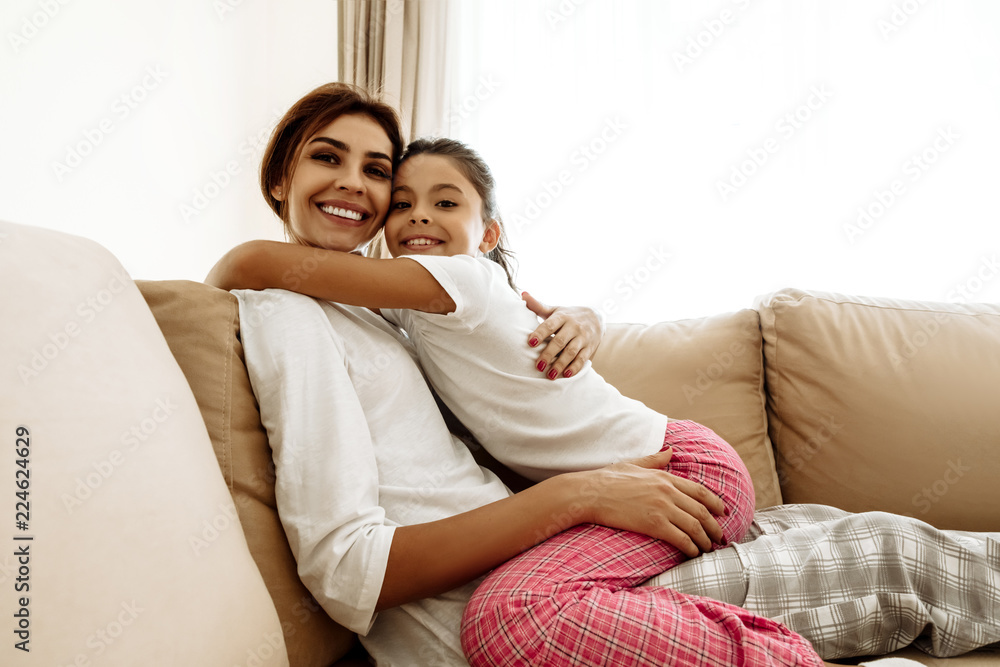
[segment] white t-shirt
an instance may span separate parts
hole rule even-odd
[[[455,302],[456,311],[442,315],[411,310],[381,309],[384,316],[406,330],[417,351],[423,370],[440,397],[478,440],[498,460],[525,477],[537,481],[563,472],[598,468],[616,461],[650,455],[661,450],[668,418],[621,394],[587,365],[577,376],[551,381],[535,369],[537,352],[527,345],[528,336],[537,326],[537,318],[509,286],[503,269],[489,258],[461,256],[406,256],[426,268]]]
[[[387,323],[366,309],[335,305],[283,290],[234,291],[239,301],[242,339],[248,370],[276,464],[276,495],[278,511],[304,583],[335,621],[362,635],[362,643],[380,665],[466,665],[459,642],[461,614],[478,580],[440,596],[375,613],[395,527],[445,518],[508,496],[509,492],[494,474],[477,466],[466,446],[448,431],[404,336]]]

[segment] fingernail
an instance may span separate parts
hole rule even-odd
[[[539,361],[537,365],[537,369],[540,371],[544,371],[544,370],[546,366],[547,365],[545,361]]]
[[[548,378],[551,379],[555,379],[557,375],[557,371],[553,368],[548,374]]]
[[[725,513],[724,511],[725,516],[729,516],[730,514],[730,509],[727,507],[725,507]]]
[[[529,346],[534,347],[538,344],[538,339],[534,337],[529,340]]]
[[[568,369],[564,371],[563,375],[566,379],[567,378],[571,377],[573,373],[571,370]]]

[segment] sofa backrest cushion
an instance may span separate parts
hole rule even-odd
[[[138,281],[139,286],[196,398],[208,430],[218,462],[235,503],[248,545],[273,600],[284,632],[291,666],[325,667],[344,655],[355,641],[353,634],[333,621],[314,599],[298,577],[296,564],[277,514],[274,489],[274,468],[269,447],[243,358],[242,347],[238,338],[239,316],[237,299],[228,292],[201,283],[186,281]]]
[[[764,376],[758,314],[755,310],[748,310],[702,318],[652,324],[611,324],[593,362],[594,368],[621,392],[674,419],[689,419],[706,425],[730,443],[740,455],[753,477],[757,508],[780,504],[782,500],[776,475],[772,448],[768,438],[763,390]]]
[[[881,510],[913,516],[942,528],[1000,531],[1000,402],[1000,304],[927,303],[786,289],[758,300],[764,338],[771,440],[775,443],[784,500],[791,503],[825,503],[851,511]]]

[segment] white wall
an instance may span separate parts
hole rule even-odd
[[[336,3],[318,0],[295,0],[281,3],[252,0],[91,1],[5,0],[0,11],[0,156],[0,218],[66,231],[92,238],[112,250],[135,278],[201,280],[223,251],[248,238],[281,238],[280,226],[263,201],[256,184],[256,173],[269,129],[290,104],[314,86],[337,78]]]
[[[1000,251],[1000,6],[990,0],[845,0],[838,2],[763,0],[479,0],[461,4],[470,15],[452,126],[486,156],[497,175],[524,286],[552,302],[610,304],[611,320],[653,320],[697,316],[751,306],[754,296],[785,286],[904,298],[952,300],[961,286],[975,300],[1000,300],[1000,281],[989,263]],[[4,0],[0,16],[0,218],[79,233],[110,247],[135,277],[201,279],[221,253],[246,238],[281,238],[280,230],[255,184],[262,140],[276,116],[312,86],[336,78],[336,3],[329,0],[136,0]],[[884,214],[858,235],[844,231],[897,180],[903,189]],[[955,138],[928,169],[913,171],[912,157],[933,149],[940,130]],[[718,188],[746,163],[753,174],[724,199]],[[91,151],[66,173],[55,170],[73,148]],[[791,133],[787,113],[809,116]],[[227,164],[240,171],[218,190],[212,178],[224,183]],[[774,146],[761,167],[745,161]],[[204,207],[186,220],[181,206]],[[821,102],[814,89],[830,91]]]

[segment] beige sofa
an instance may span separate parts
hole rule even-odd
[[[853,511],[878,509],[915,516],[943,528],[1000,531],[1000,404],[1000,305],[921,303],[786,290],[760,298],[752,309],[677,322],[611,325],[593,365],[623,392],[675,418],[692,419],[708,425],[736,447],[754,478],[758,507],[794,502],[825,503]],[[275,510],[273,466],[242,357],[237,302],[231,294],[193,281],[137,281],[138,289],[150,308],[133,319],[155,321],[192,390],[218,464],[213,472],[230,491],[242,531],[228,530],[224,509],[206,515],[204,508],[224,507],[215,496],[202,502],[194,541],[188,528],[187,541],[192,550],[222,533],[234,540],[225,572],[200,567],[193,572],[197,591],[221,582],[205,609],[221,604],[253,618],[254,630],[236,643],[231,662],[164,662],[159,664],[283,664],[279,655],[270,663],[242,650],[280,627],[291,666],[343,664],[364,660],[352,635],[335,624],[302,586]],[[90,281],[89,295],[118,276],[123,286],[113,297],[116,307],[130,301],[133,288],[113,257],[80,238],[45,237],[47,260],[80,265],[80,245],[106,266],[104,275]],[[948,660],[955,665],[1000,665],[1000,653],[987,650]],[[187,474],[204,475],[206,440],[197,440],[194,454],[180,463]],[[11,360],[24,362],[45,338],[30,335]],[[25,228],[0,228],[0,255]],[[0,273],[15,280],[34,264],[19,254],[21,264]],[[37,329],[51,338],[66,318],[55,317]],[[80,282],[72,266],[57,275],[56,285]],[[173,568],[177,590],[188,590],[186,570]],[[170,472],[154,461],[144,484]],[[944,663],[907,648],[902,653],[928,664]],[[139,507],[124,490],[113,501]],[[50,251],[54,240],[65,245],[62,258]],[[246,572],[247,550],[260,573]],[[72,664],[72,652],[66,649],[58,664]],[[125,538],[115,542],[126,553],[133,547]],[[220,620],[213,629],[228,633],[229,623]],[[157,338],[158,331],[140,327],[143,336]],[[66,299],[69,306],[86,302],[75,296]],[[74,334],[67,349],[83,341]],[[90,563],[74,562],[83,573]],[[8,391],[0,400],[18,400]]]

